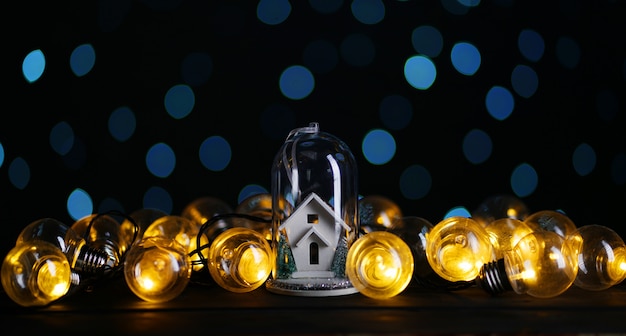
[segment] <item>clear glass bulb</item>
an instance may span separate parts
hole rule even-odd
[[[252,291],[265,283],[272,270],[273,262],[271,246],[265,236],[253,229],[242,227],[236,227],[227,230],[218,235],[211,243],[208,259],[208,267],[212,278],[221,287],[230,291],[239,293]]]
[[[193,222],[199,228],[210,219],[218,215],[228,214],[233,212],[232,207],[225,202],[217,198],[209,196],[198,198],[187,204],[181,213],[181,216]],[[214,237],[223,231],[234,226],[230,219],[221,219],[212,223],[212,224],[205,233],[209,237]]]
[[[399,205],[387,197],[379,195],[370,195],[362,197],[358,202],[360,221],[360,228],[365,233],[376,231],[384,231],[390,228],[393,222],[402,217],[403,215]]]
[[[102,214],[90,214],[74,222],[70,228],[85,239],[87,243],[92,247],[100,250],[106,253],[111,261],[111,267],[118,267],[122,254],[129,246],[124,245],[128,242],[121,239],[120,224],[113,217]]]
[[[579,235],[570,236],[570,240],[580,240],[580,243],[573,243],[580,248],[578,255],[578,272],[573,285],[586,290],[597,291],[606,289],[622,282],[626,277],[626,246],[623,240],[615,231],[608,227],[601,225],[594,224],[579,227],[578,230]]]
[[[389,232],[393,233],[402,239],[410,248],[412,252],[414,261],[414,272],[413,277],[414,279],[427,277],[434,272],[428,263],[426,255],[426,237],[434,225],[431,222],[423,218],[414,216],[405,216],[394,221],[389,228]]]
[[[472,218],[483,226],[485,226],[498,219],[505,218],[524,220],[529,214],[529,210],[526,204],[522,200],[515,196],[506,194],[498,195],[491,196],[482,201],[478,207],[472,212]]]
[[[573,284],[578,270],[577,255],[565,238],[552,231],[539,230],[522,237],[512,250],[506,252],[503,258],[487,263],[481,268],[480,273],[476,280],[479,286],[492,295],[499,294],[511,289],[518,294],[527,294],[534,297],[543,298],[554,297],[563,293]]]
[[[461,281],[472,281],[477,277],[481,267],[486,263],[495,259],[495,253],[487,232],[479,223],[470,218],[454,216],[443,220],[436,224],[427,235],[427,242],[426,253],[428,261],[433,270],[443,279],[454,282]]]
[[[175,240],[180,244],[186,248],[188,254],[192,255],[191,260],[194,271],[200,271],[204,266],[198,253],[202,253],[205,258],[208,253],[208,248],[209,240],[205,234],[198,236],[200,229],[200,225],[196,222],[184,217],[175,215],[167,215],[157,219],[144,231],[142,238],[155,237],[161,237]],[[197,247],[208,246],[200,251],[197,251]],[[200,246],[198,246],[198,238],[200,238]]]
[[[411,249],[401,238],[391,232],[381,231],[375,231],[362,236],[350,247],[346,261],[346,272],[353,286],[364,295],[376,299],[386,299],[397,295],[403,291],[409,284],[413,275],[414,261]]]
[[[555,232],[563,237],[567,238],[569,235],[576,234],[577,228],[575,224],[568,216],[561,212],[553,210],[543,210],[532,213],[524,219],[524,223],[529,226],[533,230],[543,230]]]
[[[239,203],[235,209],[235,213],[248,215],[260,218],[269,221],[272,219],[272,195],[269,193],[260,193],[248,197]],[[247,227],[255,230],[263,234],[269,242],[270,240],[271,242],[272,236],[271,222],[256,221],[244,218],[240,218],[234,217],[235,227]],[[283,214],[291,213],[293,209],[290,208],[290,204],[283,199],[280,199],[277,209],[282,209],[279,211]]]
[[[25,227],[20,233],[16,241],[16,245],[26,242],[38,240],[49,242],[61,250],[66,256],[72,270],[82,274],[93,276],[98,276],[111,269],[116,261],[103,251],[90,247],[85,240],[70,227],[55,219],[51,218],[44,218],[35,221]]]
[[[3,262],[0,274],[3,288],[6,293],[13,301],[22,306],[28,307],[35,306],[45,306],[63,297],[69,292],[71,285],[79,283],[78,276],[72,272],[71,268],[66,256],[57,246],[42,240],[31,241],[19,243],[9,251]]]
[[[191,262],[186,247],[174,239],[155,236],[144,238],[130,248],[126,254],[124,266],[124,275],[126,283],[131,291],[138,297],[145,301],[152,302],[166,302],[178,297],[188,285],[191,274]]]
[[[488,234],[496,255],[496,259],[499,259],[503,257],[505,252],[512,249],[522,237],[532,232],[532,229],[521,220],[512,218],[501,218],[493,221],[486,225],[485,228]]]
[[[161,210],[153,208],[140,208],[129,214],[130,220],[129,218],[125,218],[120,225],[120,239],[125,242],[122,245],[122,253],[126,252],[130,246],[141,239],[146,228],[157,219],[166,216],[168,214]],[[134,230],[138,230],[136,234]],[[131,218],[133,222],[131,222]]]

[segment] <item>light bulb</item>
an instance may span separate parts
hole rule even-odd
[[[377,195],[368,195],[359,199],[358,203],[359,207],[360,225],[361,230],[365,233],[368,233],[374,231],[385,231],[391,226],[393,222],[403,216],[401,209],[395,202],[385,196]]]
[[[577,261],[577,255],[565,238],[552,231],[541,230],[532,232],[521,238],[512,250],[505,252],[503,258],[487,263],[482,267],[476,281],[478,285],[490,294],[495,295],[511,290],[519,294],[527,294],[534,297],[543,298],[555,297],[566,291],[573,283],[576,277],[578,268]]]
[[[120,225],[120,234],[121,240],[125,242],[121,245],[123,254],[133,244],[141,239],[146,228],[157,219],[165,216],[168,214],[161,210],[153,208],[140,208],[130,213],[127,218],[124,219]]]
[[[74,222],[70,228],[84,238],[91,247],[96,248],[106,253],[113,262],[112,267],[118,267],[123,253],[129,246],[124,245],[129,242],[121,239],[120,225],[117,220],[110,216],[105,214],[90,214]]]
[[[202,263],[194,264],[191,256],[196,250],[196,240],[199,230],[198,225],[185,217],[174,215],[166,215],[155,220],[145,229],[141,240],[131,246],[125,257],[124,268],[125,279],[128,286],[137,296],[146,301],[155,302],[161,302],[168,301],[178,296],[186,287],[189,282],[194,267],[203,268]],[[206,239],[200,239],[201,242],[208,243]],[[197,254],[193,255],[198,258]]]
[[[454,282],[461,281],[473,281],[484,264],[495,259],[495,253],[487,232],[479,223],[470,218],[454,216],[445,219],[436,224],[427,235],[426,255],[429,263],[433,270],[443,279]]]
[[[433,273],[432,269],[428,263],[426,255],[426,236],[433,226],[431,222],[423,218],[414,216],[407,216],[396,219],[389,228],[389,232],[393,233],[402,239],[410,247],[414,261],[414,270],[413,279],[426,278],[429,274]]]
[[[138,297],[149,302],[166,302],[178,297],[188,285],[191,274],[191,262],[186,247],[182,245],[175,239],[155,236],[144,238],[132,246],[126,254],[124,266],[124,275],[126,283],[131,291]]]
[[[264,284],[271,272],[273,264],[273,260],[271,247],[265,236],[253,229],[242,227],[236,227],[227,230],[218,235],[211,243],[208,258],[208,267],[212,278],[221,287],[230,291],[239,293],[251,291]]]
[[[206,222],[213,217],[218,215],[232,213],[233,211],[231,207],[225,202],[217,198],[209,196],[198,198],[187,204],[181,213],[181,216],[193,222],[199,228]],[[205,233],[207,237],[216,236],[223,231],[234,226],[232,222],[223,218],[222,220],[216,221],[213,224]]]
[[[541,210],[531,214],[524,219],[524,223],[529,226],[533,230],[543,230],[555,232],[565,238],[572,234],[576,233],[577,228],[575,224],[568,216],[561,212],[553,210]]]
[[[173,239],[186,248],[188,254],[192,255],[191,260],[194,271],[200,271],[204,266],[198,253],[203,253],[204,257],[208,252],[208,247],[209,241],[206,235],[199,235],[201,226],[189,219],[181,216],[173,215],[167,215],[157,219],[144,231],[142,238],[153,237],[160,237]],[[203,246],[207,247],[200,250],[197,249]],[[200,245],[197,244],[199,240]]]
[[[520,199],[515,196],[506,194],[498,195],[491,196],[482,201],[478,207],[472,212],[472,218],[484,227],[495,220],[503,218],[507,218],[523,220],[529,215],[529,210],[526,204]]]
[[[53,218],[44,218],[35,221],[25,227],[18,236],[16,244],[25,243],[37,240],[49,242],[61,250],[66,256],[73,271],[90,276],[98,276],[113,269],[116,261],[103,251],[89,246],[84,238],[83,238],[67,225]]]
[[[495,252],[495,258],[498,259],[503,257],[505,251],[511,250],[523,236],[532,232],[531,228],[521,220],[512,218],[500,218],[488,223],[485,227]]]
[[[383,231],[375,231],[366,234],[357,239],[349,249],[346,261],[346,272],[353,286],[364,295],[376,299],[386,299],[397,295],[403,291],[409,284],[413,275],[414,261],[411,249],[401,238],[391,232]]]
[[[601,225],[594,224],[592,225],[585,225],[578,228],[579,235],[570,236],[569,240],[582,240],[576,246],[580,247],[578,255],[578,272],[573,285],[586,290],[596,291],[603,290],[622,282],[626,277],[626,247],[624,241],[615,231],[608,227]]]
[[[22,306],[28,307],[35,306],[45,306],[65,296],[69,291],[71,286],[79,283],[78,275],[72,272],[71,268],[66,256],[57,246],[42,240],[37,240],[28,242],[19,243],[9,251],[3,262],[0,274],[3,288],[6,293],[13,301]]]
[[[272,195],[269,193],[259,193],[248,197],[238,204],[235,210],[235,214],[246,214],[260,219],[262,220],[253,220],[246,218],[234,217],[235,227],[247,227],[257,231],[264,235],[269,242],[272,238],[271,222],[272,216]],[[279,211],[283,214],[291,213],[290,204],[283,199],[280,199],[277,209],[282,209]]]

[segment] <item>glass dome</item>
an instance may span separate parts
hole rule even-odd
[[[304,296],[329,296],[349,294],[357,292],[346,275],[346,259],[349,247],[358,237],[358,211],[357,166],[353,154],[344,142],[330,134],[320,131],[318,123],[310,123],[308,127],[298,128],[291,131],[275,157],[272,169],[272,244],[275,260],[272,274],[266,284],[267,289],[275,293]]]

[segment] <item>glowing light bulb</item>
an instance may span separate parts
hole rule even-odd
[[[22,306],[28,307],[33,306],[45,306],[63,297],[69,292],[71,285],[79,283],[78,276],[72,272],[66,256],[57,246],[42,240],[37,240],[26,243],[19,243],[8,253],[3,262],[0,274],[3,288],[6,293],[13,301]]]
[[[239,293],[252,291],[264,284],[271,272],[273,265],[273,260],[271,247],[264,235],[253,229],[241,227],[236,227],[227,230],[218,235],[211,243],[208,258],[209,271],[214,281],[223,288],[233,292]]]
[[[533,230],[542,230],[551,231],[556,233],[563,237],[568,237],[569,235],[576,234],[577,228],[575,224],[568,216],[561,212],[552,210],[541,210],[531,214],[524,219],[524,223],[529,226]]]
[[[561,294],[567,290],[575,280],[578,270],[577,255],[565,238],[554,232],[545,231],[535,231],[521,238],[512,250],[505,252],[503,258],[485,264],[481,269],[476,281],[478,285],[490,294],[495,295],[511,290],[519,294],[526,294],[540,298],[550,298]]]
[[[413,274],[414,266],[414,261],[411,249],[401,238],[391,232],[381,231],[375,231],[359,237],[349,249],[346,261],[346,272],[352,284],[358,291],[366,296],[377,299],[386,299],[398,295],[409,285]]]
[[[472,213],[472,218],[484,227],[495,220],[503,218],[507,218],[523,220],[529,215],[529,210],[525,203],[520,199],[512,195],[505,194],[501,195],[496,195],[486,198]]]
[[[428,262],[426,255],[426,235],[432,229],[433,225],[431,222],[423,218],[414,216],[407,216],[399,218],[393,222],[389,228],[389,232],[393,233],[402,239],[410,247],[414,261],[414,272],[413,277],[414,279],[426,277],[433,272]]]
[[[376,231],[384,231],[390,228],[393,222],[403,216],[402,212],[399,206],[389,198],[379,195],[370,195],[362,197],[358,202],[360,221],[360,228],[365,233]]]
[[[188,254],[192,255],[191,260],[193,266],[193,270],[198,271],[204,267],[204,266],[198,253],[208,254],[208,247],[209,241],[206,235],[199,235],[201,226],[185,217],[174,215],[167,215],[157,219],[144,231],[142,238],[153,237],[160,237],[173,239],[186,248]],[[199,250],[198,247],[208,246]],[[197,244],[199,240],[200,245]]]
[[[129,289],[138,297],[149,302],[166,302],[178,297],[188,285],[191,274],[191,262],[187,252],[187,248],[174,239],[155,236],[144,238],[132,246],[127,253],[124,266],[124,276]]]
[[[120,234],[121,240],[125,242],[121,245],[123,254],[133,244],[141,239],[146,228],[157,219],[166,216],[168,214],[161,210],[153,208],[140,208],[129,214],[129,218],[125,218],[120,225]]]
[[[129,246],[125,246],[128,242],[121,238],[120,225],[113,217],[103,214],[90,214],[76,221],[70,228],[75,231],[78,235],[82,236],[91,247],[99,249],[107,254],[112,263],[111,267],[118,267],[123,253]]]
[[[427,235],[426,255],[429,263],[433,270],[443,279],[454,282],[461,281],[473,281],[477,276],[482,266],[486,263],[495,259],[495,253],[487,232],[479,223],[470,218],[454,216],[443,220],[436,224]]]
[[[62,251],[66,256],[72,270],[85,275],[94,276],[98,276],[111,270],[115,265],[115,260],[108,255],[104,251],[90,247],[85,240],[70,227],[55,219],[51,218],[44,218],[35,221],[25,227],[18,236],[16,244],[26,243],[34,241],[45,241],[51,243]]]
[[[181,213],[181,216],[193,222],[199,228],[210,219],[218,215],[232,213],[233,211],[230,205],[219,199],[211,196],[204,197],[200,197],[187,204]],[[216,236],[223,231],[234,226],[231,221],[224,219],[214,222],[212,226],[204,233],[209,237]]]
[[[272,237],[271,223],[272,215],[272,194],[268,193],[260,193],[248,197],[238,204],[235,210],[235,214],[244,214],[261,219],[263,220],[253,220],[246,218],[241,218],[235,217],[233,226],[238,227],[247,227],[259,232],[265,236],[268,241],[271,241]],[[284,218],[285,214],[290,214],[293,210],[288,202],[281,198],[277,207]]]
[[[501,218],[493,221],[486,225],[485,228],[488,234],[496,255],[496,259],[499,259],[503,257],[505,252],[512,249],[523,236],[532,232],[532,229],[521,220],[512,218]]]
[[[137,296],[146,301],[155,302],[161,302],[168,301],[178,296],[186,287],[189,282],[194,267],[203,268],[202,262],[194,266],[191,254],[198,258],[195,253],[199,229],[198,225],[190,220],[181,216],[167,215],[154,220],[145,230],[141,240],[131,246],[126,255],[124,266],[124,274],[127,285]],[[207,243],[207,239],[200,239],[201,242]]]
[[[614,231],[611,228],[601,225],[594,224],[581,226],[577,230],[579,234],[570,236],[568,240],[581,240],[574,245],[579,246],[578,261],[578,272],[573,285],[586,290],[597,291],[606,289],[622,282],[626,277],[626,246],[622,238]]]

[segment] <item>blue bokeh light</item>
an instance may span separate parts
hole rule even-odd
[[[230,162],[232,155],[231,147],[227,140],[220,136],[210,136],[201,143],[199,150],[199,157],[200,161],[204,167],[212,171],[221,171],[225,169]]]
[[[367,161],[375,165],[382,165],[387,163],[394,157],[396,150],[396,142],[392,135],[387,131],[380,129],[375,129],[369,131],[364,137],[362,143],[362,152]]]
[[[164,178],[168,177],[173,171],[176,165],[176,159],[175,154],[171,147],[164,143],[157,143],[150,148],[147,153],[145,161],[149,172],[157,177]]]
[[[295,65],[289,67],[283,71],[280,77],[279,84],[280,90],[284,96],[290,99],[297,100],[303,99],[310,95],[315,86],[315,80],[313,75],[306,67],[299,65]]]
[[[37,81],[42,75],[46,67],[46,60],[42,50],[38,49],[30,52],[24,59],[22,66],[22,72],[26,80],[30,83]]]
[[[424,90],[429,89],[432,85],[437,77],[437,73],[435,65],[427,56],[420,55],[410,57],[405,63],[404,68],[404,74],[405,78],[410,85],[417,89]]]
[[[90,72],[93,68],[95,64],[96,58],[96,54],[94,49],[91,44],[83,44],[74,49],[70,57],[70,67],[72,71],[76,76],[81,77],[85,75]]]
[[[68,213],[73,220],[75,221],[94,213],[94,208],[92,199],[90,195],[84,190],[80,188],[75,188],[70,194],[67,199],[66,205]]]

